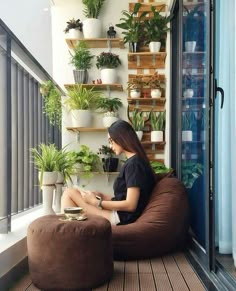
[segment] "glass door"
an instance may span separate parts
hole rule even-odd
[[[212,222],[213,214],[212,163],[211,134],[212,122],[211,118],[213,93],[212,89],[213,71],[212,35],[210,5],[209,1],[200,1],[196,2],[183,0],[178,2],[176,8],[177,12],[177,16],[173,23],[173,28],[178,27],[175,35],[172,40],[172,55],[178,58],[173,57],[172,70],[172,86],[173,90],[172,109],[172,139],[176,142],[172,142],[172,165],[176,170],[178,177],[182,180],[186,187],[188,192],[191,211],[191,234],[194,243],[201,251],[202,258],[211,270],[214,266],[212,259],[212,237],[214,237],[214,230],[211,226],[215,224]],[[176,75],[178,81],[173,81]]]

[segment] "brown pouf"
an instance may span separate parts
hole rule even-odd
[[[84,221],[60,221],[58,215],[49,215],[38,218],[29,225],[27,235],[28,258],[29,264],[29,271],[33,282],[36,287],[46,290],[75,290],[93,288],[98,286],[104,283],[110,279],[113,273],[113,259],[111,235],[111,226],[109,221],[104,218],[97,216],[88,216],[88,219]]]

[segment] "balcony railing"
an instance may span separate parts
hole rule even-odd
[[[38,174],[31,161],[30,149],[41,143],[55,143],[60,149],[61,145],[61,134],[59,130],[56,126],[51,126],[48,119],[43,112],[43,100],[39,90],[40,84],[48,80],[53,81],[63,95],[63,91],[55,83],[50,76],[17,38],[4,23],[0,18],[0,126],[0,162],[1,167],[0,176],[0,233],[6,233],[11,230],[11,216],[41,204],[42,199],[40,190],[38,186]]]

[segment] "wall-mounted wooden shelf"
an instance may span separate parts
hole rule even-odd
[[[95,90],[100,90],[117,91],[123,91],[123,87],[122,84],[82,84],[82,86],[82,87],[87,88],[91,88],[93,87],[97,89]],[[72,89],[79,86],[80,84],[65,84],[64,87],[68,90]]]
[[[80,127],[66,127],[66,129],[73,132],[78,132],[76,133],[81,132],[106,132],[107,130],[108,129],[104,127],[100,128],[96,128]]]
[[[99,38],[85,39],[81,38],[83,39],[66,39],[66,40],[68,47],[72,49],[76,47],[79,41],[85,41],[89,49],[90,48],[120,48],[120,49],[124,48],[124,43],[122,38]]]
[[[128,103],[131,105],[137,105],[135,106],[144,105],[161,106],[163,106],[165,104],[166,100],[165,98],[127,98]]]
[[[128,69],[137,69],[144,68],[149,69],[153,68],[158,69],[164,69],[165,67],[166,52],[150,53],[152,52],[140,52],[136,53],[129,53],[128,56]]]
[[[132,105],[128,105],[128,110],[131,112],[135,110],[137,108],[141,109],[140,110],[140,111],[149,112],[153,110],[153,111],[158,112],[164,112],[165,110],[164,106],[162,105],[164,104],[159,105],[161,104],[151,105],[153,104],[146,105],[142,104],[142,105],[133,104],[135,105],[130,104]]]

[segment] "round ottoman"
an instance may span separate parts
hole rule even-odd
[[[110,279],[113,273],[113,256],[112,247],[111,226],[109,221],[102,217],[98,216],[88,216],[88,219],[83,221],[60,221],[59,218],[63,216],[52,215],[49,215],[38,218],[29,225],[27,233],[27,241],[29,268],[30,275],[35,286],[41,289],[48,290],[74,290],[97,287]]]

